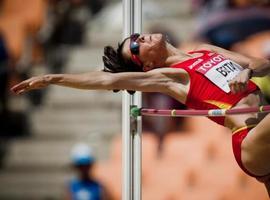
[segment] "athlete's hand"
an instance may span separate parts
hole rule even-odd
[[[252,72],[253,71],[249,69],[245,69],[239,73],[236,77],[229,82],[229,85],[231,92],[235,94],[235,93],[244,92],[247,88],[248,82],[251,77]]]
[[[26,80],[12,87],[11,90],[12,91],[16,94],[21,94],[30,91],[30,90],[39,89],[46,87],[50,84],[48,80],[43,76],[37,76]]]

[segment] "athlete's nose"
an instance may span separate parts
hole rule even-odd
[[[139,39],[138,37],[139,42],[144,43],[145,41],[145,36],[144,35],[140,35]]]

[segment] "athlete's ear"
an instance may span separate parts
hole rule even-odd
[[[143,71],[146,71],[144,72],[152,70],[154,67],[154,63],[152,62],[150,62],[143,65]]]

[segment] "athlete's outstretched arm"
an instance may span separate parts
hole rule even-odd
[[[173,93],[173,86],[177,81],[181,86],[181,77],[184,84],[184,74],[182,70],[176,69],[167,68],[163,68],[159,69],[152,70],[148,72],[135,72],[111,73],[100,71],[96,71],[87,73],[77,74],[48,74],[46,75],[33,77],[22,82],[12,87],[11,89],[14,93],[19,94],[32,90],[36,89],[40,89],[48,86],[51,84],[74,88],[80,89],[95,90],[111,90],[116,89],[121,90],[123,89],[140,91],[145,92],[160,92],[168,94]],[[176,76],[179,80],[176,80]]]
[[[22,82],[18,84],[10,89],[17,94],[20,94],[32,90],[37,89],[41,89],[50,85],[56,85],[68,87],[73,88],[91,90],[104,90],[121,89],[125,89],[134,90],[132,89],[141,90],[150,89],[155,90],[155,88],[149,88],[149,86],[145,88],[142,83],[146,83],[148,79],[151,79],[152,75],[151,73],[129,73],[113,74],[106,72],[98,71],[86,73],[76,74],[49,74],[33,77]]]

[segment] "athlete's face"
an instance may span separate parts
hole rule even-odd
[[[139,65],[142,64],[143,70],[144,71],[148,71],[157,68],[163,67],[167,56],[166,42],[164,36],[161,34],[135,34],[125,41],[122,52],[125,59],[130,59],[135,63]]]

